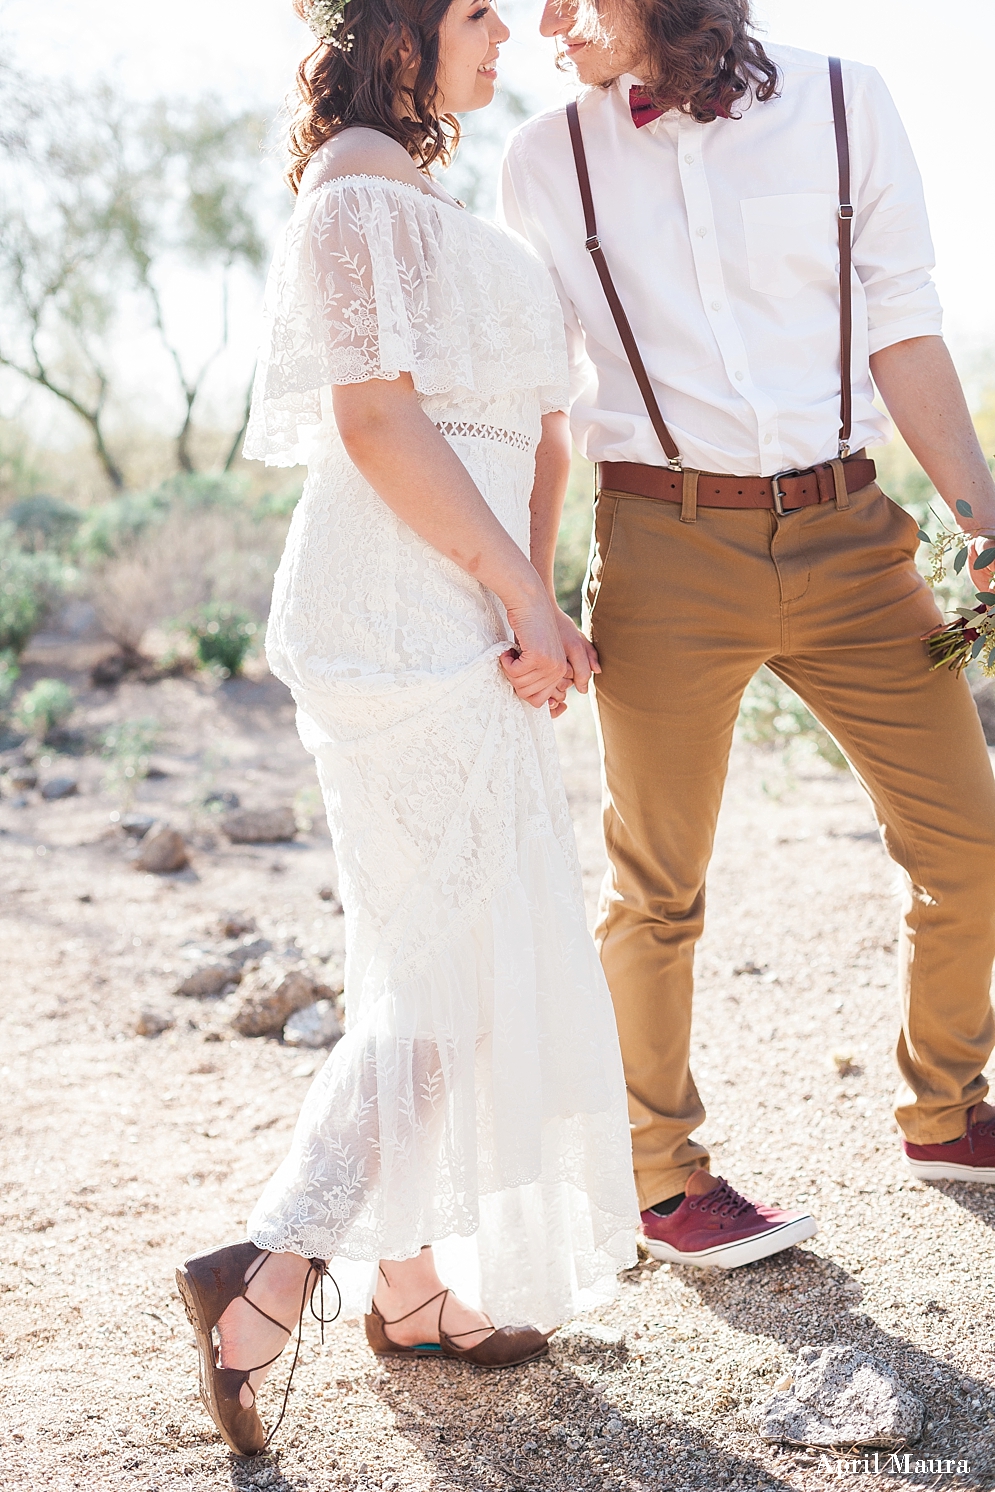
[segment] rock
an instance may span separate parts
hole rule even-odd
[[[137,1035],[145,1037],[155,1036],[173,1027],[175,1023],[171,1017],[161,1012],[148,1008],[142,1008],[135,1020],[133,1029]]]
[[[218,927],[222,937],[229,938],[241,938],[255,931],[257,926],[253,918],[245,914],[231,912],[220,915]]]
[[[923,1431],[924,1404],[886,1363],[859,1349],[844,1345],[802,1348],[790,1390],[778,1390],[749,1413],[762,1439],[814,1446],[879,1446],[892,1449],[917,1440]]]
[[[271,951],[272,945],[268,939],[255,939],[247,938],[234,949],[229,951],[227,957],[240,968],[251,963],[258,964],[266,954]]]
[[[10,787],[18,791],[32,790],[37,786],[38,778],[37,772],[33,768],[26,766],[12,768],[6,775],[6,780]]]
[[[174,991],[178,995],[193,997],[205,997],[219,994],[227,985],[240,983],[242,976],[241,967],[231,960],[202,967],[183,979]]]
[[[342,1029],[337,1016],[334,1004],[331,999],[324,998],[299,1010],[289,1017],[283,1028],[283,1040],[289,1046],[312,1048],[330,1047],[342,1036]]]
[[[98,660],[91,670],[90,678],[94,687],[112,687],[120,682],[130,667],[130,661],[122,652],[114,652]]]
[[[52,801],[69,797],[76,794],[78,790],[78,783],[76,779],[66,776],[51,778],[41,786],[41,796],[46,800]]]
[[[240,798],[234,791],[226,790],[215,790],[205,796],[203,800],[204,806],[231,809],[240,809]]]
[[[221,821],[221,828],[233,843],[264,843],[288,841],[293,839],[296,833],[296,825],[294,811],[290,805],[262,810],[238,809],[225,815]]]
[[[233,1028],[245,1036],[279,1035],[290,1016],[315,1002],[317,990],[324,991],[306,968],[294,968],[288,972],[271,960],[266,960],[259,970],[246,976],[241,986],[240,995],[231,1020]]]
[[[187,847],[182,836],[178,831],[163,823],[155,823],[142,840],[134,864],[136,869],[157,874],[171,873],[182,869],[188,864]]]
[[[153,827],[155,820],[150,816],[139,814],[124,814],[119,821],[120,827],[128,836],[138,840],[143,839]]]
[[[333,904],[330,910],[337,911],[341,911],[342,907],[334,887],[330,885],[324,885],[318,889],[318,893],[319,898],[326,902]]]

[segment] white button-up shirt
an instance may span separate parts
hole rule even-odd
[[[702,125],[675,111],[637,130],[629,109],[630,76],[608,89],[590,88],[578,100],[601,243],[663,413],[687,466],[736,475],[766,475],[806,467],[837,456],[840,417],[838,174],[827,58],[775,45],[767,48],[781,73],[781,96],[743,109],[742,117]],[[571,349],[573,437],[588,459],[665,464],[585,244],[585,228],[565,113],[561,108],[529,120],[511,136],[503,170],[502,207],[505,222],[529,239],[552,272],[561,300]],[[941,332],[941,311],[930,273],[933,254],[920,177],[904,128],[877,70],[848,61],[843,68],[852,165],[853,235],[853,450],[888,439],[888,422],[874,407],[869,354],[902,340]]]

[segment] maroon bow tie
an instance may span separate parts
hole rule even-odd
[[[661,117],[664,111],[656,106],[642,88],[634,85],[630,87],[629,96],[629,105],[633,121],[637,129]]]

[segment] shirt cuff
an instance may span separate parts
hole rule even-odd
[[[884,323],[876,327],[872,325],[869,329],[868,346],[870,355],[907,340],[927,336],[942,336],[943,311],[938,308],[927,312],[920,312],[911,316]]]

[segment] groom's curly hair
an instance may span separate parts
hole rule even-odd
[[[319,42],[298,68],[297,81],[300,104],[289,131],[291,163],[286,179],[296,193],[309,158],[326,141],[349,126],[361,125],[377,130],[400,142],[420,168],[439,161],[446,166],[459,139],[459,124],[453,115],[436,115],[440,28],[453,0],[344,0],[343,24],[333,44]],[[305,0],[293,0],[294,10],[306,21]]]
[[[734,119],[753,96],[764,103],[778,94],[778,69],[751,31],[752,11],[750,0],[629,0],[632,15],[641,29],[646,54],[642,69],[646,89],[656,106],[666,111],[676,109],[705,124],[721,117]]]

